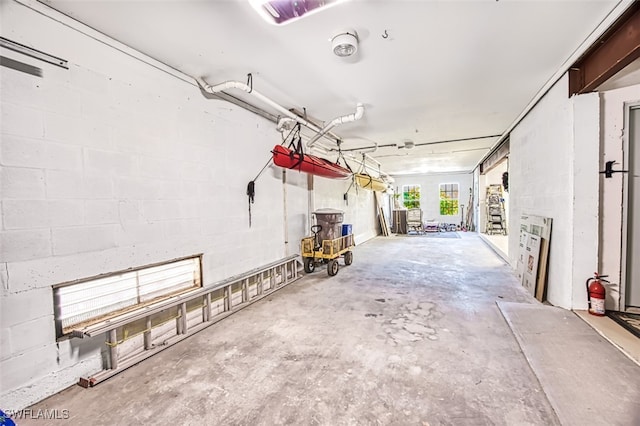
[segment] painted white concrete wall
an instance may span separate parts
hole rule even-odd
[[[459,183],[459,204],[464,206],[466,219],[466,210],[469,206],[469,197],[473,182],[473,173],[469,172],[470,173],[442,174],[404,175],[394,176],[395,181],[394,186],[401,195],[402,199],[402,191],[403,185],[421,185],[421,197],[420,204],[423,211],[423,218],[425,221],[434,220],[444,223],[449,223],[460,224],[462,211],[453,216],[448,216],[440,215],[439,200],[439,185],[449,183]]]
[[[597,266],[598,228],[598,196],[599,102],[597,93],[567,98],[568,79],[565,74],[511,133],[511,150],[509,159],[510,199],[510,223],[509,250],[511,263],[515,268],[520,224],[520,218],[523,213],[553,218],[549,258],[547,299],[551,304],[568,309],[584,309],[586,302],[584,283]]]
[[[249,228],[247,186],[269,158],[271,148],[281,140],[274,124],[225,102],[205,99],[196,86],[16,3],[0,2],[1,32],[4,37],[69,60],[69,71],[9,51],[2,54],[43,69],[41,78],[0,66],[1,102],[1,171],[2,221],[0,235],[1,320],[0,325],[0,400],[4,409],[20,409],[77,382],[78,378],[102,370],[104,337],[55,341],[52,285],[96,275],[202,253],[205,286],[297,252],[300,238],[305,234],[309,204],[306,178],[288,172],[286,186],[282,182],[282,170],[271,165],[257,181],[252,214],[253,227]],[[322,192],[327,204],[342,202],[342,183],[327,182]],[[362,236],[373,234],[370,219],[357,222]],[[284,196],[285,190],[289,244],[285,245]],[[356,203],[364,218],[368,198]]]
[[[344,212],[344,219],[343,223],[353,225],[353,232],[356,245],[361,244],[378,235],[379,227],[375,205],[374,192],[355,187],[350,179],[344,180],[334,180],[316,177],[314,179],[314,210],[329,208],[341,210]],[[348,193],[346,202],[343,197],[346,192]]]
[[[568,79],[565,74],[550,90],[519,124],[513,130],[510,135],[510,148],[509,167],[510,171],[509,236],[509,257],[514,268],[516,264],[520,223],[520,218],[523,213],[553,218],[549,262],[547,299],[554,305],[570,309],[572,297],[571,277],[573,220],[572,215],[573,181],[573,112],[572,103],[567,96]]]
[[[571,309],[588,309],[585,281],[598,269],[599,225],[599,188],[600,118],[600,97],[598,93],[589,93],[572,97],[574,118],[573,141],[573,195],[572,199],[573,207],[572,276],[572,292]]]
[[[614,173],[611,178],[604,178],[604,175],[600,175],[600,184],[601,194],[600,203],[601,231],[599,272],[608,275],[611,282],[607,287],[606,309],[619,309],[620,305],[622,226],[621,206],[623,201],[623,173]],[[625,120],[625,103],[640,103],[640,85],[636,85],[604,92],[601,95],[601,104],[602,112],[601,121],[602,131],[600,163],[600,170],[604,170],[605,161],[616,161],[615,169],[622,169],[626,166],[623,161],[623,153],[624,139],[627,132]]]
[[[474,227],[476,232],[482,232],[480,214],[480,189],[482,186],[482,182],[484,182],[484,176],[480,175],[480,171],[479,167],[476,167],[473,172],[473,203],[474,215],[473,219]]]
[[[287,228],[285,248],[285,252],[286,256],[300,253],[300,242],[303,237],[309,234],[308,223],[309,211],[309,192],[307,180],[308,175],[291,170],[285,170],[287,184],[282,188],[286,198],[286,208]]]

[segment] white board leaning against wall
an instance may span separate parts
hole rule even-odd
[[[550,242],[552,218],[524,214],[521,216],[520,235],[516,268],[516,275],[528,292],[538,300],[542,302],[545,297],[548,257]]]

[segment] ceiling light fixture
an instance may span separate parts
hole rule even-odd
[[[271,24],[278,25],[282,25],[327,8],[345,0],[248,0],[251,5],[260,15],[263,19]]]
[[[338,34],[331,39],[332,45],[332,49],[335,55],[342,57],[347,57],[351,56],[357,52],[358,48],[358,38],[357,33],[353,30],[349,30]]]

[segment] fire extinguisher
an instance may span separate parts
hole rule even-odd
[[[605,299],[606,291],[601,282],[609,283],[610,282],[603,279],[608,275],[599,275],[596,271],[593,277],[586,280],[586,287],[588,299],[588,312],[593,315],[598,316],[605,316]]]

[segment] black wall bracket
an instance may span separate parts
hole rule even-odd
[[[607,161],[605,164],[605,169],[606,170],[598,172],[601,174],[605,174],[605,178],[611,178],[614,172],[615,173],[626,173],[629,171],[627,170],[613,170],[613,165],[618,163],[614,161]]]

